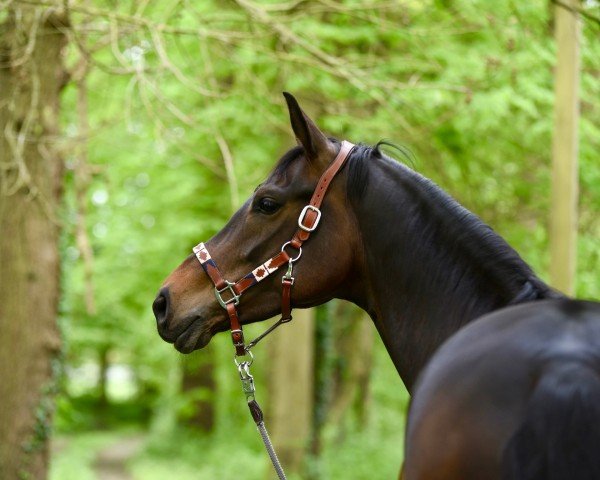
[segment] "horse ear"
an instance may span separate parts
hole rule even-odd
[[[330,142],[309,117],[303,112],[294,96],[287,92],[282,92],[286,100],[289,112],[291,125],[298,142],[304,149],[309,159],[315,159],[322,153],[330,149]]]

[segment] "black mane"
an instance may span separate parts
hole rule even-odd
[[[391,158],[382,151],[382,146],[388,146],[401,154],[401,160],[412,163],[412,156],[406,148],[382,140],[374,146],[358,143],[349,156],[347,167],[347,195],[352,202],[362,203],[369,188],[377,189],[385,181],[390,200],[385,204],[387,225],[402,224],[402,238],[411,240],[405,244],[395,245],[397,252],[410,252],[409,257],[401,260],[405,286],[414,293],[423,294],[435,283],[437,292],[449,297],[459,293],[466,297],[478,295],[484,283],[504,292],[503,297],[494,301],[508,304],[559,296],[534,274],[531,268],[507,242],[477,216],[465,208],[432,181],[402,163]],[[273,171],[273,175],[284,175],[291,164],[302,156],[304,151],[300,145],[289,150],[281,157]],[[387,174],[382,179],[380,172],[372,167],[382,165]],[[339,143],[338,139],[330,138],[332,142]]]

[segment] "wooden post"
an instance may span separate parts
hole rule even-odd
[[[268,378],[269,386],[269,407],[267,411],[267,426],[277,453],[287,474],[301,473],[309,439],[312,419],[313,375],[314,309],[296,309],[293,313],[293,321],[279,328],[268,340],[270,366]],[[269,478],[277,478],[269,463]]]
[[[557,46],[557,61],[555,73],[555,120],[552,155],[552,189],[550,231],[550,249],[551,255],[550,272],[551,282],[553,286],[570,295],[574,293],[576,258],[578,184],[578,138],[580,57],[579,53],[580,25],[577,10],[580,6],[579,0],[562,0],[563,5],[555,5],[556,17],[555,35]]]

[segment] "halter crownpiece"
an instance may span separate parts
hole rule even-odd
[[[320,207],[327,191],[333,179],[345,163],[354,146],[351,142],[343,141],[339,151],[334,160],[320,178],[309,203],[302,210],[298,219],[298,228],[291,240],[283,244],[280,252],[253,270],[236,282],[227,281],[222,275],[204,243],[200,243],[192,249],[202,267],[213,283],[215,296],[218,302],[227,312],[229,318],[233,344],[236,350],[236,356],[243,356],[259,341],[281,324],[291,320],[291,288],[294,283],[293,270],[293,264],[300,259],[302,252],[302,246],[319,224],[322,214]],[[286,264],[288,268],[282,279],[282,317],[269,329],[246,346],[244,340],[242,328],[236,308],[242,295],[247,289],[263,280]],[[298,252],[293,256],[287,253],[286,249],[293,249]]]

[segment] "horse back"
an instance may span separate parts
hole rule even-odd
[[[462,479],[520,479],[555,478],[542,473],[538,476],[517,476],[515,472],[522,467],[528,472],[549,467],[548,463],[564,457],[558,452],[565,446],[556,430],[540,431],[538,427],[551,419],[557,430],[575,431],[585,427],[577,416],[592,415],[585,423],[595,426],[588,439],[594,439],[600,424],[600,409],[592,406],[600,404],[600,303],[564,299],[538,301],[506,308],[482,317],[459,331],[440,347],[419,378],[413,395],[408,417],[405,459],[405,480]],[[596,454],[589,467],[594,473],[600,466],[600,445],[594,443]],[[583,438],[574,433],[570,442],[576,453],[581,453]],[[534,458],[536,448],[538,465],[522,465],[522,459]],[[532,418],[532,411],[543,411],[544,421]],[[552,441],[560,444],[551,448],[543,443]],[[600,478],[582,475],[571,479]],[[536,434],[539,438],[537,444],[531,440]],[[586,462],[580,455],[576,463]],[[573,409],[580,409],[574,416]]]

